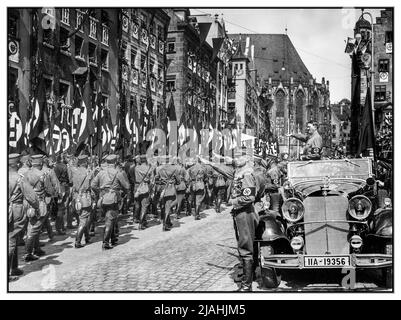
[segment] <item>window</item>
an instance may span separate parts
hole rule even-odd
[[[67,29],[60,27],[60,49],[61,51],[70,53],[70,41],[69,32]]]
[[[380,59],[378,65],[378,71],[381,72],[389,72],[389,60],[387,59]]]
[[[145,71],[147,67],[146,64],[146,56],[143,52],[141,55],[141,64],[140,66],[142,71]]]
[[[75,37],[75,57],[83,57],[82,51],[84,39],[82,37],[76,36]]]
[[[82,33],[83,31],[83,15],[82,11],[78,10],[76,10],[76,29],[79,29]]]
[[[385,34],[385,43],[392,43],[393,41],[393,31],[386,31]]]
[[[168,42],[167,45],[167,52],[170,53],[174,53],[175,51],[175,42]]]
[[[142,12],[140,17],[141,21],[141,27],[145,27],[146,29],[147,25],[147,18],[145,14],[143,13]]]
[[[386,85],[377,85],[379,86],[375,86],[375,101],[386,101]]]
[[[108,26],[104,25],[102,25],[102,38],[101,42],[106,45],[110,44],[109,43],[109,30]]]
[[[49,29],[44,29],[43,32],[43,42],[49,45],[53,45],[53,31],[50,27]]]
[[[69,9],[62,9],[61,12],[62,10],[62,15],[61,20],[62,22],[68,25],[70,24],[69,13]]]
[[[109,54],[108,50],[102,49],[101,50],[101,65],[102,69],[107,70],[109,69]]]
[[[10,16],[9,15],[8,24],[8,35],[14,38],[17,38],[18,36],[18,20],[16,17]]]
[[[60,79],[59,87],[59,91],[60,99],[67,105],[71,105],[70,94],[70,85],[68,82],[61,80]]]
[[[89,43],[89,53],[88,51],[89,57],[89,63],[97,65],[97,54],[96,52],[97,48],[95,44],[91,43]]]
[[[46,76],[45,77],[44,81],[45,85],[45,88],[46,100],[52,99],[53,95],[53,81],[50,77]]]
[[[152,57],[149,62],[149,67],[150,73],[153,73],[154,72],[155,62],[155,61]]]
[[[164,29],[162,25],[158,25],[157,28],[157,35],[160,40],[164,39]]]
[[[159,80],[162,81],[164,80],[164,74],[163,69],[162,67],[158,67],[158,70],[157,75]]]
[[[95,18],[91,17],[90,18],[90,29],[89,36],[94,39],[97,39],[97,22]]]
[[[167,92],[168,91],[174,91],[176,90],[175,83],[175,79],[173,80],[167,80],[166,85]]]
[[[134,69],[136,68],[136,61],[137,51],[134,47],[132,50],[131,48],[131,68]]]

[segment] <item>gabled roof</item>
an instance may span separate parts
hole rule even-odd
[[[241,34],[241,39],[241,43],[245,48],[246,42],[246,38],[250,37],[250,45],[254,45],[254,49],[255,67],[258,71],[258,75],[263,79],[267,79],[270,77],[274,80],[276,79],[289,80],[290,77],[294,77],[294,81],[301,79],[304,81],[308,81],[313,77],[303,62],[294,46],[289,38],[287,34]],[[239,34],[232,34],[228,37],[238,40],[240,36]],[[283,72],[282,68],[284,64],[285,69]]]
[[[248,57],[244,54],[242,49],[242,45],[243,44],[239,43],[236,53],[232,56],[231,60],[247,60],[249,61]]]

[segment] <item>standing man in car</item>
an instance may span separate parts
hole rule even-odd
[[[320,155],[323,147],[323,142],[322,138],[318,132],[318,126],[319,128],[318,122],[314,121],[309,121],[307,124],[307,135],[301,134],[296,134],[294,133],[285,135],[288,137],[293,137],[303,142],[307,142],[303,150],[303,160],[316,160],[320,159]]]

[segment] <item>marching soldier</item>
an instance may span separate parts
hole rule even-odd
[[[189,184],[189,176],[181,160],[177,160],[178,170],[177,174],[178,178],[178,179],[176,187],[177,194],[176,219],[180,219],[180,213],[183,205],[185,201],[186,193],[187,188]]]
[[[92,199],[90,187],[90,183],[93,175],[92,171],[88,167],[88,155],[79,155],[78,160],[77,167],[71,170],[72,194],[72,198],[74,210],[79,214],[79,225],[75,241],[75,248],[81,248],[84,246],[80,243],[84,234],[85,236],[85,242],[86,244],[90,243],[89,229],[92,210]]]
[[[72,207],[73,202],[71,198],[71,194],[69,194],[68,203],[67,202],[66,222],[67,226],[65,227],[68,229],[73,229],[79,226],[80,221],[79,220],[79,216],[75,209],[74,211],[73,205]],[[72,175],[72,171],[76,169],[76,160],[75,158],[71,156],[67,161],[68,161],[67,167],[70,184],[71,187]],[[75,218],[77,224],[74,227],[72,223],[74,218]]]
[[[206,191],[205,182],[206,171],[204,167],[199,160],[196,164],[189,168],[188,173],[190,177],[191,181],[191,186],[190,203],[193,203],[195,208],[195,220],[200,220],[200,213],[201,207],[206,195]]]
[[[9,174],[8,197],[9,214],[8,219],[8,238],[9,242],[8,249],[8,267],[9,281],[13,281],[18,279],[18,276],[22,275],[22,270],[18,269],[18,263],[17,240],[19,236],[25,228],[27,221],[26,214],[27,208],[32,206],[33,210],[37,210],[39,206],[37,195],[30,184],[26,182],[25,177],[17,172],[20,158],[20,154],[10,154],[8,164]]]
[[[49,178],[43,170],[43,155],[32,155],[32,166],[31,170],[27,171],[26,176],[25,175],[27,181],[33,188],[38,198],[39,204],[37,210],[28,210],[27,215],[28,219],[28,225],[26,245],[26,249],[25,262],[37,260],[41,256],[45,255],[44,251],[40,249],[39,237],[47,215],[47,206],[45,198],[51,196],[53,192],[51,185],[48,180]]]
[[[22,165],[18,171],[19,174],[24,175],[30,169],[32,165],[31,164],[31,158],[29,154],[28,154],[20,156],[22,157],[20,161]]]
[[[115,226],[118,216],[118,193],[120,188],[124,189],[129,195],[130,185],[127,179],[116,167],[117,155],[109,155],[106,159],[107,163],[106,167],[97,174],[92,181],[91,184],[92,189],[99,193],[102,208],[105,213],[105,228],[103,242],[103,249],[111,249],[117,244],[118,240],[115,234]]]
[[[60,184],[55,172],[53,166],[52,160],[47,157],[44,157],[43,162],[43,171],[48,175],[53,191],[50,197],[46,199],[48,204],[47,215],[44,222],[44,229],[45,227],[50,241],[52,240],[54,236],[52,228],[49,217],[55,210],[55,207],[59,197],[60,193]]]
[[[170,218],[170,214],[172,210],[176,203],[176,184],[178,180],[178,169],[173,158],[170,159],[166,158],[167,163],[161,166],[156,169],[156,181],[159,181],[160,185],[161,217],[163,222],[163,226],[162,230],[167,231],[171,230],[172,224]]]
[[[133,172],[134,190],[134,219],[139,219],[139,224],[138,229],[141,230],[147,228],[146,214],[150,203],[150,192],[151,188],[150,183],[153,179],[153,170],[152,166],[147,163],[147,159],[146,155],[141,155],[137,160],[137,164],[134,168]]]

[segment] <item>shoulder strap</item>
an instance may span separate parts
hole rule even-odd
[[[20,176],[17,181],[13,189],[11,194],[10,199],[16,195],[17,187],[19,187],[21,181],[23,177],[24,176]]]
[[[81,189],[88,176],[89,172],[87,171],[86,175],[81,183],[81,184],[78,190],[77,190],[79,194],[81,191]]]

